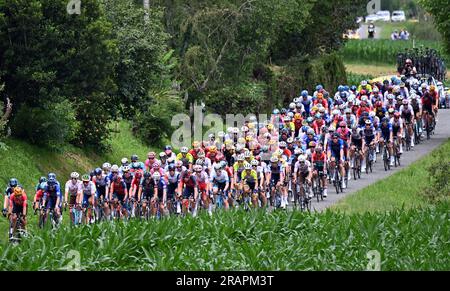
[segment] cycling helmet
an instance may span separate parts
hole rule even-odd
[[[389,108],[388,113],[392,114],[393,112],[394,114],[395,109],[393,108]]]
[[[118,165],[113,165],[111,168],[111,172],[118,172],[119,170],[119,169]]]
[[[152,168],[155,168],[153,169],[158,168],[160,167],[160,166],[159,162],[156,162],[152,164]]]
[[[11,178],[9,182],[9,186],[12,188],[16,187],[17,185],[18,187],[18,180],[15,178]]]
[[[307,130],[307,135],[314,135],[315,133],[314,129],[310,128]]]
[[[286,142],[288,143],[286,144],[292,144],[294,140],[293,139],[292,137],[289,137]]]
[[[304,155],[300,155],[298,158],[299,163],[305,163],[306,161],[306,157]]]
[[[151,159],[155,158],[156,154],[155,152],[149,152],[148,154],[148,158]]]
[[[201,150],[201,151],[198,152],[197,155],[198,158],[204,158],[205,156],[205,152]]]
[[[308,117],[307,119],[307,123],[312,123],[314,121],[313,117]]]
[[[47,182],[47,178],[44,176],[42,176],[41,178],[40,176],[39,183],[43,183]]]
[[[365,122],[366,125],[372,125],[372,124],[371,120],[367,119]]]
[[[376,113],[374,111],[370,111],[369,113],[369,117],[373,117],[371,118],[375,117]]]
[[[259,164],[258,160],[255,159],[251,161],[251,165],[254,166],[258,166]]]
[[[344,121],[342,121],[339,123],[339,127],[346,127],[347,125],[348,124]]]
[[[321,119],[322,117],[323,116],[319,113],[318,112],[315,116],[316,119]]]
[[[246,126],[242,126],[241,129],[242,132],[248,132],[249,130],[250,129]]]
[[[168,170],[171,171],[175,171],[176,168],[174,164],[170,164],[168,167]]]
[[[75,172],[72,172],[70,175],[71,179],[78,179],[79,177],[79,173]]]
[[[368,82],[366,80],[362,80],[364,81],[361,81],[361,86],[363,86],[363,87],[368,85]]]
[[[214,165],[214,169],[216,170],[220,170],[222,167],[221,163],[217,163]]]
[[[149,172],[145,172],[144,175],[144,179],[147,179],[151,177],[151,173]]]
[[[383,117],[381,121],[383,122],[381,123],[385,123],[389,122],[389,121],[388,117]]]
[[[289,106],[289,108],[293,110],[294,108],[295,110],[296,104],[294,103],[290,103]]]
[[[56,174],[54,173],[49,173],[48,175],[48,179],[53,178],[56,180]]]
[[[203,168],[201,165],[196,164],[196,165],[193,166],[194,173],[195,172],[201,172]]]
[[[180,151],[182,152],[180,153],[187,153],[188,152],[188,148],[184,146],[185,147],[181,147]]]
[[[274,109],[273,112],[274,115],[277,115],[281,112],[277,109]]]
[[[392,94],[388,94],[387,97],[387,98],[391,100],[395,98],[396,97]]]
[[[311,141],[310,143],[309,141],[309,147],[313,148],[317,146],[316,142],[315,141]]]
[[[297,102],[296,104],[296,108],[299,109],[303,107],[302,103],[301,102]]]
[[[107,162],[105,162],[102,166],[103,170],[108,171],[110,170],[111,166],[111,164]]]
[[[160,158],[162,159],[168,156],[166,154],[165,152],[160,152],[159,155]]]
[[[407,99],[403,99],[402,103],[404,104],[402,105],[408,105],[409,103]]]
[[[183,162],[179,160],[175,162],[175,167],[182,167],[183,166]]]
[[[23,194],[23,190],[22,187],[18,186],[17,185],[14,189],[14,195],[17,196],[21,196]]]
[[[338,133],[335,133],[331,136],[334,138],[339,138],[340,137]]]
[[[299,155],[303,153],[303,150],[299,147],[298,147],[294,149],[294,153],[295,155]]]
[[[304,97],[308,97],[309,94],[307,90],[303,90],[301,93],[301,96]]]
[[[287,112],[288,111],[284,108],[282,108],[280,112],[282,113],[280,114],[286,114]]]
[[[279,143],[279,147],[282,148],[286,148],[287,146],[286,142],[282,141]]]
[[[84,174],[82,177],[82,181],[85,182],[89,182],[90,180],[90,176],[88,174]]]
[[[133,162],[138,161],[138,156],[135,154],[134,153],[131,157],[131,161]]]
[[[121,163],[123,164],[127,164],[128,163],[128,159],[125,157],[121,159]]]
[[[394,118],[399,118],[400,117],[400,113],[399,112],[395,112],[394,114]]]
[[[323,89],[323,85],[320,84],[316,86],[316,91],[319,91]]]
[[[276,156],[272,156],[270,159],[270,162],[273,163],[278,163],[279,160],[278,159]]]
[[[341,92],[345,91],[344,90],[344,86],[340,85],[338,87],[338,91]]]
[[[43,182],[39,184],[39,188],[41,189],[45,189],[45,188],[47,185],[47,183],[45,182]]]
[[[94,170],[94,174],[97,175],[101,175],[102,173],[102,169],[101,168],[97,168]]]
[[[222,138],[226,135],[224,131],[219,131],[217,134],[219,138]]]
[[[353,111],[349,108],[347,108],[347,110],[346,108],[344,112],[347,114],[351,114],[352,112]]]
[[[204,159],[200,158],[198,159],[197,160],[195,164],[198,165],[203,166],[204,164]]]
[[[244,169],[247,170],[251,170],[252,168],[251,164],[247,163],[244,165]]]
[[[355,92],[357,90],[357,86],[356,85],[352,85],[350,88],[351,91]]]
[[[241,154],[237,156],[237,161],[244,161],[244,155]]]

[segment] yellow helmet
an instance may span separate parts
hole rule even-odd
[[[270,123],[270,124],[267,125],[267,127],[270,131],[271,130],[274,128],[274,125]]]
[[[21,196],[23,194],[23,190],[20,186],[16,186],[14,189],[14,195],[17,196]]]

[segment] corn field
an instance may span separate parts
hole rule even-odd
[[[50,230],[32,234],[18,245],[0,244],[0,270],[56,270],[67,269],[69,264],[79,253],[79,268],[83,270],[365,270],[368,265],[367,252],[378,251],[381,256],[381,270],[450,270],[449,203],[444,203],[434,207],[407,210],[401,209],[391,212],[370,214],[370,213],[348,215],[329,211],[322,213],[311,214],[296,212],[250,212],[236,211],[215,213],[212,218],[202,214],[196,218],[172,218],[144,223],[137,221],[110,223],[72,228],[65,225],[54,231]]]
[[[395,65],[397,60],[397,54],[405,50],[405,48],[413,48],[413,41],[394,41],[381,39],[379,40],[349,40],[341,51],[340,53],[346,63],[347,62],[352,63],[359,62],[383,64],[390,64]],[[437,49],[443,56],[443,51],[439,43],[431,41],[416,41],[415,46],[418,47],[422,46]]]

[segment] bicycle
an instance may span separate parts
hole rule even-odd
[[[309,196],[311,189],[307,182],[305,181],[303,182],[301,186],[303,190],[303,194],[301,194],[298,196],[299,200],[298,203],[302,212],[308,210],[310,213],[311,209],[311,201],[309,197]]]
[[[366,159],[366,174],[372,173],[373,171],[373,164],[374,158],[376,154],[374,146],[374,144],[370,144],[367,148],[365,159]]]
[[[399,146],[400,148],[399,142],[397,137],[394,137],[394,146],[393,151],[394,156],[395,166],[396,167],[400,166],[400,155],[399,150],[400,152]]]
[[[409,133],[410,127],[410,123],[406,123],[405,136],[404,140],[401,140],[405,142],[404,143],[406,151],[410,151],[411,149],[411,137]]]
[[[316,197],[318,203],[321,199],[323,202],[324,197],[323,196],[324,187],[323,184],[322,179],[324,176],[324,175],[323,171],[319,171],[313,180],[313,192],[315,197]]]
[[[383,157],[384,167],[385,171],[386,171],[390,170],[390,156],[387,145],[385,144],[383,144]]]
[[[361,157],[362,155],[360,149],[356,149],[354,156],[354,160],[353,173],[354,180],[360,179],[361,177]],[[367,172],[367,167],[366,170]]]
[[[9,239],[11,243],[18,243],[20,242],[22,237],[27,237],[28,235],[23,224],[23,213],[16,213],[17,216],[16,221],[14,226],[13,222],[11,217],[9,217],[10,223],[9,232]],[[15,228],[15,233],[14,231]]]

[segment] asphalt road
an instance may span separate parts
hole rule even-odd
[[[386,178],[398,171],[406,167],[429,153],[450,138],[450,109],[440,109],[438,115],[438,120],[434,135],[432,135],[430,140],[426,140],[421,143],[408,152],[404,148],[400,161],[402,165],[396,168],[392,166],[390,171],[385,171],[383,164],[378,154],[377,161],[374,165],[373,172],[368,174],[362,173],[361,175],[361,179],[354,181],[353,177],[348,186],[343,193],[336,194],[335,190],[333,186],[329,187],[328,196],[324,201],[317,202],[315,198],[312,199],[312,210],[321,211],[328,207],[329,207],[345,197],[374,183],[378,181]]]
[[[360,34],[360,39],[367,39],[368,37],[368,25],[366,24],[362,24],[358,30],[359,36]],[[375,25],[375,39],[380,39],[381,35],[381,32],[382,28]]]

